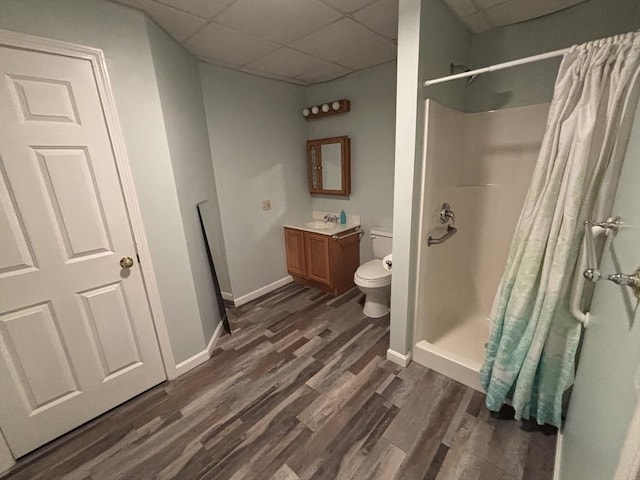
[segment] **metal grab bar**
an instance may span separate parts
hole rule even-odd
[[[360,240],[364,234],[364,232],[360,227],[356,227],[356,231],[355,229],[354,231],[344,235],[340,235],[336,234],[331,237],[335,240],[341,240],[343,239],[357,234],[360,235]]]
[[[448,224],[446,233],[442,236],[438,238],[434,238],[431,236],[428,237],[427,242],[427,246],[429,247],[433,245],[437,245],[442,243],[449,239],[450,238],[457,232],[457,228],[450,225],[449,226]]]
[[[615,234],[619,226],[620,217],[610,218],[604,222],[596,222],[588,220],[584,222],[584,233],[582,257],[577,270],[581,272],[586,269],[597,273],[597,255],[595,249],[595,239],[603,234],[609,236]],[[570,310],[575,319],[586,328],[589,322],[590,316],[590,312],[584,312],[582,306],[582,299],[586,278],[582,274],[578,274],[571,293]]]

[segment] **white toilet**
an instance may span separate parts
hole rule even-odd
[[[374,318],[378,318],[386,315],[389,311],[391,288],[391,271],[384,268],[382,259],[392,251],[392,230],[384,227],[374,227],[371,231],[374,259],[360,265],[354,275],[354,282],[366,296],[363,312],[367,317]]]

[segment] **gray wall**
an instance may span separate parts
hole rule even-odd
[[[141,13],[112,3],[94,0],[3,0],[0,6],[0,27],[8,29],[98,48],[104,51],[117,110],[132,171],[169,333],[175,360],[179,362],[203,350],[205,344],[176,188],[156,77],[144,17]]]
[[[559,480],[590,480],[613,479],[627,433],[638,438],[639,430],[631,431],[631,420],[640,402],[640,308],[630,289],[601,280],[595,287],[589,326],[583,333],[583,343],[572,394],[567,413],[562,443]],[[640,177],[640,103],[635,107],[635,121],[631,133],[612,214],[621,216],[625,224],[605,249],[599,269],[606,273],[621,272],[629,274],[640,264],[640,210],[637,200]]]
[[[151,20],[147,18],[146,22],[158,86],[164,121],[190,265],[205,342],[208,342],[220,320],[218,306],[196,204],[206,199],[210,202],[211,221],[221,230],[218,202],[213,167],[211,159],[198,66],[199,61],[179,45]],[[212,252],[220,278],[228,283],[226,261],[223,251]]]
[[[441,0],[423,0],[421,6],[420,58],[419,75],[420,82],[419,89],[422,98],[428,98],[436,100],[440,104],[459,110],[464,111],[465,107],[465,81],[453,81],[426,87],[421,86],[424,80],[446,76],[450,74],[450,63],[469,65],[472,36],[463,24],[452,14]],[[424,125],[424,114],[418,117],[419,125]],[[424,103],[420,102],[419,109],[423,108]],[[421,127],[418,132],[423,132]]]
[[[287,276],[282,224],[287,222],[307,218],[311,210],[311,200],[307,189],[305,153],[306,123],[300,112],[306,104],[304,88],[278,81],[267,79],[206,64],[200,62],[200,70],[212,159],[216,178],[232,293],[235,300]],[[271,211],[262,211],[262,200],[271,200]]]
[[[348,135],[351,139],[351,160],[352,192],[350,197],[314,196],[311,201],[312,210],[339,212],[344,209],[345,213],[360,215],[363,227],[367,233],[374,225],[392,226],[393,202],[393,182],[395,131],[396,61],[370,68],[330,82],[307,87],[306,92],[307,105],[314,105],[343,98],[351,100],[351,111],[346,114],[307,121],[307,135],[309,139]],[[373,258],[371,241],[366,234],[361,243],[361,262]]]
[[[571,46],[591,40],[636,30],[640,27],[640,2],[636,0],[590,0],[583,3],[551,15],[521,23],[494,29],[473,36],[470,67],[477,68]],[[467,88],[466,111],[479,111],[547,102],[551,100],[560,57],[497,72],[483,74]],[[463,79],[451,83],[464,83]]]

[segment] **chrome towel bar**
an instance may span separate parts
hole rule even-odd
[[[332,236],[333,240],[341,240],[348,237],[355,235],[360,235],[360,240],[364,234],[364,232],[360,227],[356,227],[356,229],[352,232],[343,235],[339,235],[337,234]]]
[[[604,222],[594,222],[588,220],[584,222],[585,233],[586,267],[583,273],[584,278],[594,283],[604,279],[612,282],[618,285],[630,287],[637,298],[640,298],[640,268],[631,274],[627,275],[622,273],[607,274],[600,271],[598,265],[594,239],[593,229],[598,228],[611,231],[615,235],[620,225],[620,217],[616,217],[615,219]]]

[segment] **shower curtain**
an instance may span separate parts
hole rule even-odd
[[[495,300],[492,313],[492,329],[480,378],[487,393],[486,404],[490,410],[498,411],[508,398],[514,407],[517,419],[534,417],[540,425],[546,423],[561,426],[562,394],[573,383],[574,361],[582,326],[571,316],[568,297],[575,276],[582,274],[576,266],[583,234],[582,222],[587,219],[604,220],[609,216],[632,123],[640,85],[640,32],[635,32],[575,46],[564,56],[556,81],[545,133],[533,177],[512,243],[505,270]]]

